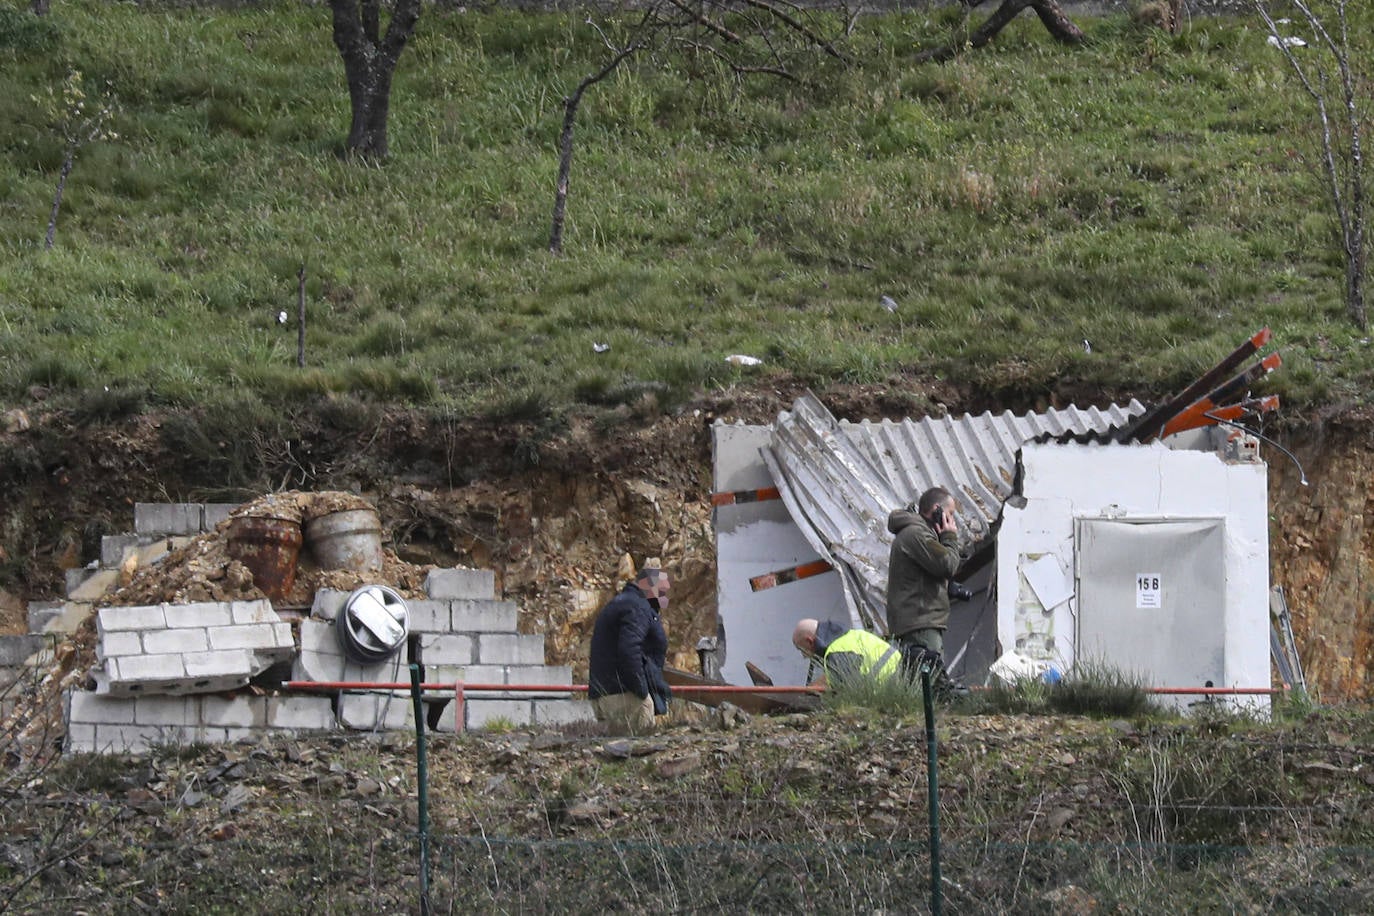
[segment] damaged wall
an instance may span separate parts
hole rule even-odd
[[[1224,462],[1215,452],[1172,450],[1158,444],[1147,446],[1028,445],[1023,449],[1025,505],[1007,506],[998,540],[998,582],[1005,583],[999,592],[998,629],[1002,647],[1065,667],[1073,665],[1085,608],[1080,607],[1079,538],[1084,518],[1167,522],[1221,520],[1220,582],[1212,583],[1224,606],[1196,608],[1196,625],[1171,617],[1181,603],[1195,597],[1178,581],[1185,556],[1170,567],[1133,570],[1137,573],[1161,573],[1164,585],[1135,594],[1135,607],[1114,623],[1135,627],[1149,640],[1128,657],[1102,659],[1116,666],[1150,672],[1154,686],[1204,686],[1170,679],[1167,652],[1185,656],[1214,650],[1220,657],[1216,686],[1269,687],[1268,608],[1268,544],[1265,464]],[[1215,635],[1216,646],[1197,646],[1209,631]],[[1136,590],[1135,581],[1125,581],[1120,586]],[[1033,586],[1038,572],[1042,585]],[[1158,566],[1159,560],[1140,560]]]

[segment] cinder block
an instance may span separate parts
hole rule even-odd
[[[506,668],[507,684],[530,684],[571,685],[571,666],[517,665],[513,665]],[[566,692],[546,692],[524,692],[525,697],[553,697],[568,696]]]
[[[594,721],[595,715],[591,703],[584,700],[568,699],[537,699],[533,700],[533,723],[537,725],[562,725],[580,722]]]
[[[63,603],[55,601],[32,601],[27,604],[26,613],[29,633],[43,633],[48,622],[59,616],[63,609]]]
[[[238,504],[208,503],[202,506],[202,531],[214,531],[219,524],[229,518],[234,509],[238,508]]]
[[[103,661],[108,658],[122,656],[142,654],[143,650],[141,636],[138,631],[117,631],[106,634],[98,640],[96,648],[98,660]]]
[[[63,593],[71,597],[84,583],[95,575],[97,571],[96,566],[89,566],[69,569],[64,570],[64,588]]]
[[[67,601],[62,604],[60,612],[43,623],[41,630],[42,634],[67,633],[73,633],[81,626],[92,613],[92,606],[88,603]]]
[[[481,730],[497,719],[517,727],[530,725],[532,721],[532,701],[525,699],[469,699],[465,702],[466,718],[465,728],[469,730]],[[452,730],[451,723],[448,729],[443,729],[444,721],[441,713],[440,730]],[[447,707],[445,712],[451,711]],[[455,704],[449,704],[450,708]]]
[[[97,627],[99,635],[103,637],[105,633],[112,631],[143,630],[161,630],[167,627],[163,606],[159,605],[142,606],[100,607],[97,612]]]
[[[211,648],[207,640],[207,630],[199,628],[148,630],[142,634],[143,649],[146,654],[179,654],[204,652]]]
[[[95,743],[97,753],[111,753],[144,754],[155,746],[176,743],[176,732],[169,734],[166,728],[159,726],[127,725],[97,725]]]
[[[343,656],[302,650],[293,660],[292,673],[292,680],[315,682],[336,682],[346,680],[344,676],[347,663]]]
[[[236,601],[231,603],[231,618],[233,624],[240,625],[267,623],[280,623],[282,619],[273,608],[270,602],[264,598],[253,601]]]
[[[542,665],[544,661],[544,636],[537,634],[482,633],[478,638],[478,661],[483,664],[520,665]]]
[[[233,623],[230,602],[202,602],[179,605],[167,605],[163,608],[167,628],[203,628],[227,626]]]
[[[407,600],[407,608],[409,615],[409,629],[416,633],[445,634],[453,631],[449,602],[440,600],[422,599],[420,600]]]
[[[508,682],[505,665],[469,665],[459,670],[459,677],[464,683],[477,684],[504,684]]]
[[[342,656],[343,650],[340,644],[335,623],[327,623],[310,619],[305,619],[300,622],[300,647],[302,652],[312,652],[322,654]]]
[[[359,730],[414,730],[414,703],[409,694],[398,691],[383,693],[344,693],[339,697],[338,716],[340,724],[345,728]]]
[[[207,727],[230,728],[263,728],[267,722],[267,697],[247,696],[226,697],[214,696],[200,697],[200,722]]]
[[[267,723],[269,727],[299,730],[333,730],[337,727],[331,698],[327,696],[281,696],[267,698]]]
[[[188,674],[183,660],[194,656],[177,654],[143,654],[107,659],[106,669],[113,683],[126,685],[139,684],[149,685],[167,681],[180,680]]]
[[[194,535],[201,532],[203,512],[201,504],[197,503],[188,504],[184,503],[173,504],[161,503],[135,503],[135,532],[140,535],[150,535],[156,537],[171,535]]]
[[[241,648],[233,650],[215,650],[198,653],[189,653],[183,656],[186,676],[194,679],[207,678],[242,677],[245,681],[255,673],[250,654]]]
[[[144,695],[134,700],[134,722],[140,725],[173,726],[183,727],[198,724],[198,698],[191,696],[150,696]]]
[[[424,634],[419,637],[420,654],[419,659],[424,665],[451,666],[463,666],[471,664],[476,660],[475,641],[471,636],[450,634]]]
[[[100,565],[107,568],[118,568],[122,563],[128,551],[135,549],[141,544],[139,536],[135,534],[123,534],[119,535],[109,535],[101,537],[101,550]]]
[[[118,584],[119,570],[101,569],[88,576],[76,587],[67,589],[67,597],[73,601],[94,603],[100,600]]]
[[[96,744],[96,724],[69,723],[66,730],[63,750],[65,754],[88,753],[95,753],[97,749]]]
[[[311,616],[332,621],[336,619],[350,592],[331,589],[320,589],[316,591],[311,610]]]
[[[28,634],[24,635],[8,635],[0,636],[0,667],[18,667],[23,665],[26,660],[49,646],[51,639],[37,634]]]
[[[270,624],[262,623],[209,628],[208,633],[210,647],[217,650],[226,649],[270,650],[279,648],[278,637]]]
[[[93,724],[133,724],[135,720],[135,701],[131,699],[109,697],[86,691],[70,691],[67,703],[67,719],[68,723]]]
[[[455,600],[451,604],[452,631],[466,633],[515,633],[517,628],[518,606],[514,601],[497,601]]]
[[[423,585],[427,595],[436,599],[489,599],[495,597],[495,587],[494,572],[488,569],[451,568],[430,570]]]

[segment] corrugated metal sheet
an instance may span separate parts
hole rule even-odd
[[[1024,442],[1041,437],[1099,435],[1122,426],[1146,410],[1138,401],[1104,410],[1069,408],[1017,416],[1010,413],[858,423],[841,422],[810,392],[777,417],[764,459],[793,517],[814,547],[840,572],[853,624],[884,631],[887,563],[892,537],[885,527],[890,510],[908,504],[929,486],[945,486],[958,494],[962,546],[967,556],[986,541],[1006,499],[1012,494],[1017,452]]]

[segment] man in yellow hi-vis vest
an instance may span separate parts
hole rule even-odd
[[[824,673],[810,686],[825,686],[829,677],[837,683],[859,677],[870,677],[880,681],[896,675],[901,671],[901,653],[882,638],[866,630],[858,628],[847,629],[829,620],[824,621],[808,618],[798,622],[793,634],[793,645],[806,656],[823,661]]]

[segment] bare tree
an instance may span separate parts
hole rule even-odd
[[[400,55],[414,30],[420,14],[420,0],[330,0],[333,17],[333,38],[343,60],[351,104],[351,127],[345,146],[348,153],[371,158],[385,158],[388,153],[387,126],[392,78]],[[381,31],[381,12],[384,5],[392,7],[385,33]]]
[[[1321,130],[1321,170],[1329,200],[1339,225],[1345,270],[1345,299],[1347,315],[1361,331],[1368,329],[1363,289],[1367,259],[1365,183],[1362,150],[1363,119],[1357,87],[1361,79],[1354,69],[1347,12],[1353,0],[1286,0],[1312,33],[1313,42],[1300,44],[1290,35],[1283,34],[1267,0],[1252,0],[1268,29],[1270,43],[1281,50],[1300,84],[1315,104]]]
[[[759,76],[802,83],[806,81],[794,71],[803,59],[819,51],[823,58],[841,65],[849,63],[839,46],[853,26],[853,19],[846,15],[840,36],[826,35],[825,19],[787,0],[647,0],[633,24],[618,38],[610,37],[613,29],[590,19],[587,23],[608,51],[604,61],[563,98],[564,115],[559,140],[559,167],[549,244],[550,253],[562,254],[576,115],[587,91],[631,60],[646,55],[676,53],[713,64],[736,81]]]
[[[66,183],[74,165],[77,153],[83,146],[103,140],[115,140],[119,137],[110,127],[115,111],[115,103],[107,90],[95,99],[88,99],[80,71],[72,70],[66,76],[60,96],[50,91],[47,97],[39,100],[44,106],[55,128],[61,135],[64,143],[62,160],[44,240],[44,250],[53,248],[57,223]]]
[[[992,41],[1002,30],[1022,12],[1027,9],[1033,10],[1044,26],[1055,39],[1063,43],[1076,44],[1081,43],[1084,37],[1082,32],[1063,11],[1055,0],[1003,0],[998,8],[976,28],[966,34],[959,40],[938,48],[929,49],[918,54],[915,59],[920,62],[944,62],[952,59],[964,50],[981,48]],[[987,0],[959,0],[969,11],[983,5]]]

